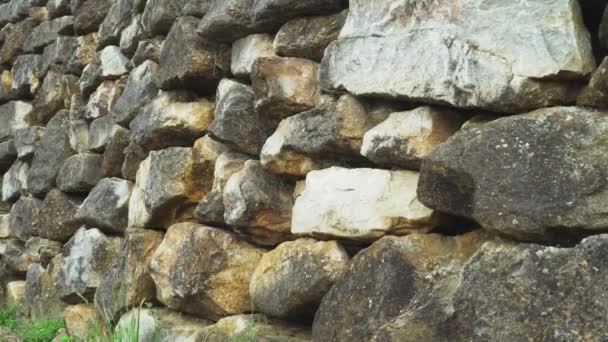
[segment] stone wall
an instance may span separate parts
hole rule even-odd
[[[22,301],[30,319],[65,318],[68,334],[85,339],[95,319],[120,328],[139,316],[141,341],[203,341],[232,341],[247,337],[266,341],[607,341],[608,331],[608,221],[608,58],[608,12],[605,0],[537,0],[507,1],[451,0],[0,0],[0,171],[3,175],[0,208],[0,281],[4,302]]]

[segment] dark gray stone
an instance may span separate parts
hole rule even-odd
[[[69,108],[72,95],[78,93],[78,78],[72,75],[66,75],[54,70],[50,70],[45,76],[43,84],[39,89],[32,103],[34,108],[33,113],[36,122],[42,124],[46,123],[60,110]]]
[[[16,58],[11,69],[12,75],[12,86],[13,90],[28,97],[35,95],[39,87],[41,86],[44,73],[43,72],[43,60],[41,55],[29,54],[27,55],[22,55]]]
[[[38,24],[36,20],[29,18],[15,24],[9,24],[2,29],[6,37],[10,37],[12,38],[5,40],[0,49],[0,64],[7,65],[12,64],[15,58],[23,53],[23,44]]]
[[[268,22],[275,21],[281,23],[293,18],[304,16],[319,15],[335,13],[346,7],[346,1],[342,0],[254,0],[251,10],[252,22]]]
[[[86,153],[84,154],[77,154],[66,159],[58,174],[57,181],[57,185],[60,190],[69,193],[85,193],[91,190],[102,178],[101,166],[102,160],[102,155]]]
[[[131,122],[140,112],[143,107],[154,99],[158,93],[158,89],[154,82],[154,78],[158,70],[158,65],[151,61],[145,61],[140,65],[133,69],[129,76],[122,94],[118,99],[112,109],[111,117],[113,121],[123,126],[128,127]]]
[[[203,38],[215,41],[230,43],[251,34],[272,31],[280,25],[275,22],[276,18],[269,23],[260,21],[253,23],[251,15],[251,10],[254,0],[213,0],[210,8],[206,15],[202,18],[198,27],[197,31]]]
[[[10,224],[11,236],[15,237],[25,242],[31,237],[38,234],[35,224],[39,217],[39,213],[42,206],[42,201],[36,198],[29,196],[21,196],[17,202],[12,206],[10,216]]]
[[[52,189],[46,196],[41,205],[35,226],[38,235],[48,239],[65,242],[76,232],[81,225],[75,216],[83,201],[82,197],[67,194],[57,189]]]
[[[105,232],[110,233],[122,233],[127,228],[128,222],[128,205],[133,183],[119,178],[104,178],[93,188],[76,214],[76,218],[86,225],[92,227],[96,227]]]
[[[74,14],[74,30],[80,35],[98,31],[99,27],[104,20],[109,11],[114,0],[86,0],[78,9]]]
[[[35,126],[33,127],[22,128],[15,131],[15,147],[18,153],[17,157],[21,160],[29,160],[33,155],[35,151],[38,147],[41,139],[45,131],[45,127]]]
[[[145,30],[151,34],[166,34],[170,29],[174,21],[181,16],[189,16],[202,17],[208,10],[212,0],[148,0],[143,13],[142,22]]]
[[[44,47],[54,42],[59,35],[69,35],[73,33],[74,18],[71,16],[65,16],[42,23],[33,30],[23,44],[24,51],[29,52],[42,52]]]
[[[147,60],[149,60],[158,64],[160,61],[160,52],[164,41],[164,37],[159,36],[154,38],[145,40],[139,41],[136,51],[134,53],[131,61],[134,66],[137,66],[143,63]]]

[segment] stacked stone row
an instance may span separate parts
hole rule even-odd
[[[21,298],[31,319],[65,318],[68,334],[84,339],[95,320],[120,327],[137,316],[142,323],[140,340],[150,340],[159,330],[162,340],[226,341],[254,331],[256,338],[285,341],[362,341],[577,340],[603,340],[608,301],[598,286],[608,279],[606,228],[606,132],[608,126],[603,108],[608,108],[607,60],[596,66],[608,47],[608,15],[601,16],[606,1],[484,3],[480,0],[442,1],[284,0],[12,0],[0,3],[0,72],[0,170],[3,174],[0,208],[0,281],[9,303]]]

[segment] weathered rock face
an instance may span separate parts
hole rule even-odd
[[[215,110],[214,119],[209,128],[209,132],[211,136],[219,140],[227,143],[239,150],[252,155],[259,155],[263,145],[266,140],[271,133],[270,124],[254,110],[254,92],[250,86],[234,81],[228,79],[224,79],[219,83],[216,99],[217,104]]]
[[[71,97],[78,92],[77,79],[75,76],[62,74],[55,70],[50,70],[46,75],[43,82],[32,103],[34,108],[34,117],[37,123],[46,123],[60,110],[69,108]]]
[[[595,107],[604,109],[608,108],[608,58],[605,58],[597,69],[593,74],[587,86],[582,90],[577,99],[577,105]]]
[[[16,239],[10,240],[6,248],[4,255],[7,264],[12,271],[21,274],[25,274],[30,266],[31,265],[39,263],[46,266],[51,260],[54,257],[60,253],[61,249],[61,243],[36,237],[33,237],[28,239],[25,243]]]
[[[369,340],[386,325],[401,316],[418,318],[417,312],[425,310],[425,306],[441,303],[441,299],[451,294],[458,281],[458,275],[464,264],[488,238],[487,234],[477,231],[458,237],[444,237],[432,234],[415,234],[404,237],[385,237],[354,257],[350,265],[342,277],[323,299],[313,324],[313,339],[321,341],[340,341],[345,335],[357,340]],[[426,340],[434,340],[430,336],[420,339],[420,334],[425,331],[412,324],[410,337],[405,337],[405,341]],[[422,328],[425,323],[429,324],[446,318],[446,313],[436,311],[436,316],[420,317]],[[391,339],[381,339],[378,341],[391,341]]]
[[[82,205],[78,210],[76,217],[81,222],[91,227],[96,227],[109,233],[121,233],[126,229],[128,221],[128,206],[131,192],[133,185],[131,182],[117,178],[104,178],[98,182],[89,194]]]
[[[12,63],[18,55],[22,54],[24,43],[38,23],[35,19],[29,18],[15,24],[9,24],[2,30],[6,37],[10,37],[10,39],[5,39],[0,50],[0,64],[6,65]]]
[[[418,173],[410,171],[390,171],[374,169],[347,169],[334,167],[320,171],[313,171],[308,174],[304,190],[296,200],[292,213],[291,233],[298,234],[316,235],[358,240],[374,240],[387,234],[400,235],[416,232],[427,232],[438,224],[438,215],[417,200],[416,187],[419,177]]]
[[[247,233],[251,234],[256,241],[263,244],[274,244],[286,240],[290,234],[291,214],[293,203],[293,196],[294,186],[291,182],[264,169],[259,161],[249,160],[243,166],[242,170],[232,175],[224,187],[223,200],[225,208],[224,219],[225,223]]]
[[[345,95],[318,108],[292,116],[282,121],[278,128],[264,144],[260,157],[262,164],[268,169],[275,173],[302,177],[312,170],[322,169],[334,165],[361,164],[363,161],[359,154],[364,134],[370,129],[388,117],[391,110],[390,106],[366,104],[349,95]]]
[[[333,41],[337,39],[349,12],[345,11],[329,16],[306,17],[292,20],[283,25],[277,34],[274,41],[274,50],[277,55],[287,57],[296,57],[305,58],[320,62],[324,55],[325,48]]]
[[[72,11],[75,15],[74,20],[74,30],[79,34],[84,34],[97,31],[99,26],[104,20],[113,2],[112,0],[85,0],[79,7],[77,11]]]
[[[131,62],[136,66],[140,65],[147,60],[149,60],[158,64],[160,61],[160,53],[163,43],[163,37],[155,37],[155,38],[139,41],[137,48],[133,55]]]
[[[41,197],[55,186],[55,180],[64,161],[74,153],[71,148],[67,134],[69,113],[66,111],[61,111],[47,124],[47,128],[44,135],[41,139],[39,148],[34,153],[31,164],[30,171],[28,178],[28,187],[30,192],[35,195]]]
[[[318,65],[312,61],[296,58],[267,57],[257,59],[253,66],[251,78],[255,95],[255,107],[261,116],[269,120],[276,126],[283,119],[291,115],[311,109],[315,107],[314,97],[318,86],[317,75]]]
[[[17,152],[14,143],[14,139],[0,143],[0,171],[3,171],[9,168],[14,161],[16,160],[17,156]]]
[[[25,306],[29,314],[32,319],[63,319],[65,304],[60,299],[57,284],[58,276],[62,260],[62,255],[60,254],[53,258],[46,268],[39,264],[34,264],[28,269],[26,277],[25,302]]]
[[[253,23],[250,10],[254,0],[231,0],[223,1],[213,0],[208,12],[201,20],[197,30],[203,38],[216,41],[231,42],[253,33],[259,33],[272,26],[265,23]]]
[[[42,56],[42,73],[45,74],[52,66],[59,65],[66,65],[75,53],[78,47],[78,40],[76,37],[64,36],[58,36],[54,42],[44,48]],[[65,67],[61,70],[65,72]]]
[[[134,8],[135,4],[135,1],[129,0],[118,0],[113,2],[104,20],[101,24],[98,31],[100,43],[103,46],[112,45],[116,45],[119,43],[122,30],[128,26],[132,16],[140,9]]]
[[[361,154],[380,165],[395,166],[411,169],[419,169],[422,160],[427,157],[436,146],[442,143],[459,130],[463,123],[462,117],[456,112],[447,109],[424,106],[410,111],[394,113],[386,120],[366,133],[364,137],[361,149]]]
[[[140,65],[133,69],[129,76],[122,94],[118,99],[112,109],[112,117],[113,121],[128,128],[129,123],[137,116],[143,106],[152,101],[158,93],[158,89],[154,82],[154,78],[158,70],[158,64],[151,61],[145,61]]]
[[[28,160],[32,157],[35,150],[36,150],[45,131],[45,127],[35,126],[33,127],[27,127],[16,130],[14,134],[15,136],[14,142],[18,155],[17,155],[20,160]]]
[[[79,75],[82,73],[85,66],[93,61],[95,57],[98,44],[98,38],[97,33],[91,33],[87,35],[77,37],[77,46],[75,50],[64,65],[64,71],[68,73]]]
[[[313,317],[323,297],[340,277],[348,266],[349,257],[345,250],[336,242],[318,242],[312,239],[301,239],[291,242],[286,242],[280,245],[274,250],[264,255],[251,278],[250,292],[255,310],[276,317],[299,319],[300,320]]]
[[[7,298],[7,305],[18,305],[23,302],[25,294],[25,281],[12,281],[7,284],[6,296]]]
[[[237,239],[229,233],[209,227],[188,223],[180,223],[169,228],[162,243],[156,251],[151,263],[151,274],[157,288],[157,298],[170,308],[211,319],[218,319],[228,315],[242,313],[251,310],[249,290],[249,283],[253,272],[262,257],[263,251]]]
[[[266,57],[271,57],[275,56],[273,49],[273,37],[268,34],[253,34],[235,41],[232,45],[231,62],[231,71],[234,76],[245,79],[249,79],[252,69],[254,63],[257,58]]]
[[[96,312],[93,304],[77,304],[66,307],[65,312],[65,321],[66,329],[70,336],[84,340],[91,337],[94,334],[91,332],[104,326],[103,322]]]
[[[156,150],[174,146],[191,146],[196,139],[202,137],[213,119],[215,104],[204,98],[199,98],[192,93],[183,91],[163,92],[145,107],[142,111],[130,124],[130,142],[144,146],[149,150]]]
[[[24,94],[31,96],[36,93],[36,92],[42,83],[42,78],[43,74],[42,69],[42,55],[27,54],[29,55],[22,55],[16,58],[14,62],[11,70],[13,78],[12,81],[12,89],[20,94]]]
[[[106,147],[118,132],[122,132],[119,134],[126,134],[129,132],[127,130],[119,125],[115,124],[110,116],[105,116],[95,120],[90,124],[88,138],[88,147],[90,151],[99,153],[104,151]]]
[[[213,323],[210,321],[206,320],[184,315],[177,312],[165,309],[138,309],[136,308],[122,316],[115,329],[115,336],[119,339],[128,339],[138,335],[138,341],[148,341],[152,340],[167,341],[205,341],[207,338],[206,327]],[[138,325],[137,331],[134,331],[133,327]],[[140,324],[133,324],[138,321]]]
[[[57,176],[57,187],[64,192],[73,193],[85,193],[91,190],[102,177],[101,168],[102,156],[95,154],[77,154],[66,159]]]
[[[117,46],[107,46],[95,55],[93,59],[83,70],[80,79],[80,89],[82,94],[86,96],[90,95],[102,82],[104,80],[114,80],[127,73],[129,60],[125,57]]]
[[[32,112],[32,106],[29,102],[21,101],[12,101],[0,106],[0,141],[5,142],[3,141],[9,140],[15,136],[16,130],[29,127],[33,121]]]
[[[29,52],[42,52],[42,49],[56,40],[58,35],[71,33],[73,29],[74,19],[72,16],[65,16],[44,22],[33,29],[23,44],[24,51]]]
[[[597,156],[603,148],[604,116],[601,112],[577,108],[560,107],[543,109],[527,114],[496,120],[479,127],[463,130],[432,152],[423,164],[418,191],[421,202],[432,208],[451,214],[468,217],[478,221],[483,227],[520,239],[550,240],[561,232],[576,234],[586,230],[606,229],[607,223],[602,204],[607,195],[602,176],[604,168]]]
[[[117,130],[106,146],[103,155],[101,170],[104,177],[122,177],[122,165],[124,164],[126,157],[125,149],[127,149],[129,145],[128,131],[124,130]]]
[[[110,237],[106,236],[97,229],[88,229],[80,228],[66,244],[63,248],[63,258],[57,282],[61,298],[68,303],[80,303],[83,297],[92,300],[96,289],[109,271],[120,252],[120,248],[122,243],[122,239],[117,237]]]
[[[166,34],[170,29],[173,22],[180,16],[191,16],[200,17],[204,15],[208,10],[212,0],[196,0],[192,1],[184,0],[152,0],[147,2],[143,12],[142,23],[147,32],[157,34]]]
[[[162,89],[181,88],[188,88],[203,94],[213,93],[220,79],[230,72],[230,46],[203,41],[195,32],[199,21],[196,17],[182,17],[174,23],[160,52],[160,66],[156,79],[157,86]]]
[[[130,227],[125,233],[125,239],[120,256],[110,271],[105,277],[97,289],[95,296],[95,305],[105,321],[113,321],[118,320],[121,314],[129,308],[136,307],[144,301],[150,301],[155,298],[156,290],[148,268],[153,255],[163,238],[163,233],[156,231]]]
[[[77,231],[80,226],[79,222],[75,215],[82,202],[82,198],[77,196],[72,196],[53,188],[46,196],[44,200],[41,204],[38,216],[36,217],[34,229],[39,236],[49,239],[59,241],[67,241]]]
[[[214,177],[212,191],[200,201],[196,209],[194,214],[199,222],[214,225],[225,225],[224,216],[225,208],[223,200],[223,194],[226,184],[232,175],[240,171],[249,157],[240,153],[230,152],[224,152],[215,160],[214,171]]]
[[[26,242],[32,235],[38,235],[37,228],[35,224],[42,206],[42,201],[36,198],[29,196],[23,196],[11,207],[10,214],[10,226],[11,236],[19,239]]]
[[[343,7],[344,1],[340,0],[305,0],[301,1],[285,0],[254,0],[251,10],[252,19],[255,22],[274,21],[287,19],[300,16],[307,16],[334,12],[339,10]]]
[[[4,175],[2,181],[2,201],[15,202],[23,195],[27,195],[27,180],[29,173],[29,166],[27,163],[20,161],[16,161]]]
[[[301,342],[312,340],[310,334],[305,327],[291,324],[268,318],[263,315],[238,315],[220,319],[217,323],[208,327],[203,330],[203,334],[208,342],[216,342],[253,338],[263,341],[278,341]]]
[[[121,95],[124,87],[124,82],[120,79],[113,81],[109,81],[109,80],[102,82],[96,90],[90,97],[84,113],[84,118],[88,120],[93,120],[108,115],[116,102]]]

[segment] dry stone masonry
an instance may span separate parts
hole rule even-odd
[[[89,331],[100,325],[118,341],[126,340],[125,328],[138,320],[138,341],[421,342],[518,341],[600,342],[608,340],[608,137],[608,1],[597,0],[0,0],[0,304],[18,304],[30,320],[64,319],[66,335],[86,342]]]

